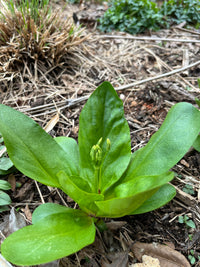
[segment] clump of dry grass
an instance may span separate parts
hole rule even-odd
[[[12,4],[12,8],[8,6],[9,1],[1,1],[0,24],[0,81],[12,79],[15,74],[23,73],[24,69],[28,67],[29,71],[34,73],[36,69],[40,72],[49,71],[47,70],[58,65],[65,58],[67,54],[73,57],[73,51],[75,51],[80,43],[86,38],[82,34],[83,30],[75,26],[70,18],[64,19],[61,12],[50,12],[50,7],[44,8],[37,10],[37,18],[35,19],[31,14],[30,7],[26,10],[20,9],[15,2],[11,0]]]

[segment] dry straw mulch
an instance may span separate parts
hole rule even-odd
[[[51,12],[49,7],[40,10],[39,15],[37,20],[34,20],[28,12],[22,12],[14,5],[14,11],[10,10],[6,2],[2,0],[1,2],[0,25],[0,83],[2,91],[6,91],[9,85],[11,89],[20,89],[19,81],[23,84],[27,81],[35,81],[32,83],[37,83],[38,79],[42,82],[49,84],[48,77],[54,73],[53,71],[57,68],[62,68],[63,63],[66,68],[73,69],[76,64],[74,55],[76,52],[77,46],[87,38],[83,33],[83,29],[76,27],[71,18],[67,18],[63,19],[62,12],[57,10]]]

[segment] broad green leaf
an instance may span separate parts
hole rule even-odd
[[[7,106],[0,104],[0,131],[4,139],[5,144],[10,158],[14,164],[21,172],[29,177],[47,185],[58,187],[60,186],[57,180],[56,174],[61,170],[65,171],[67,175],[74,175],[73,170],[74,170],[72,158],[66,158],[66,154],[62,148],[57,144],[55,140],[42,129],[37,123],[27,116]]]
[[[193,148],[199,152],[200,152],[200,135],[198,135],[198,136],[194,142],[192,146],[195,147]]]
[[[33,225],[25,227],[11,234],[3,243],[1,247],[2,255],[10,262],[17,265],[35,265],[49,262],[69,255],[76,252],[86,246],[94,242],[95,234],[95,226],[92,218],[88,217],[84,212],[68,208],[65,212],[57,213],[49,215],[43,219],[40,220]]]
[[[176,194],[176,190],[175,189],[172,185],[168,184],[166,184],[161,187],[160,187],[158,191],[145,201],[141,206],[129,213],[131,215],[145,213],[159,208],[163,206],[173,199]]]
[[[9,205],[11,203],[11,199],[10,199],[9,195],[1,190],[0,191],[0,206]]]
[[[70,212],[69,208],[68,207],[53,203],[46,203],[41,205],[35,209],[32,215],[32,223],[34,224],[41,220],[42,219],[50,215],[56,214],[59,213]]]
[[[173,179],[174,174],[172,172],[168,172],[161,175],[155,176],[151,176],[137,177],[125,183],[120,184],[111,190],[112,194],[105,197],[110,198],[99,202],[95,202],[100,210],[97,214],[98,216],[111,217],[121,217],[137,209],[142,205],[144,201],[151,197],[159,188],[168,182]],[[159,206],[159,200],[158,203]]]
[[[97,208],[95,204],[95,201],[100,201],[104,200],[104,196],[101,194],[92,193],[88,193],[88,192],[83,190],[77,186],[78,185],[73,182],[77,180],[80,182],[78,183],[83,183],[84,181],[81,177],[77,177],[73,176],[69,177],[63,172],[62,171],[57,174],[59,182],[61,186],[61,189],[68,195],[76,202],[78,203],[81,209],[90,214],[94,214],[95,215],[97,211]]]
[[[4,205],[5,206],[0,206],[0,212],[7,211],[11,210],[10,209],[8,206]]]
[[[180,160],[193,144],[200,130],[200,111],[190,104],[182,102],[175,105],[171,108],[164,122],[160,128],[151,138],[146,146],[138,151],[129,167],[128,167],[126,175],[124,175],[124,180],[129,180],[136,176],[151,175],[158,175],[163,173],[167,171],[171,168]]]
[[[0,160],[0,170],[6,171],[10,169],[13,165],[12,161],[8,158],[6,157],[1,157]]]
[[[4,190],[8,190],[11,189],[11,185],[6,181],[4,180],[0,180],[0,189]]]
[[[90,97],[81,112],[79,120],[79,137],[78,135],[81,167],[81,176],[86,178],[92,186],[94,192],[97,192],[94,170],[90,154],[91,148],[98,143],[98,142],[102,137],[102,157],[103,159],[101,167],[101,173],[99,177],[99,191],[103,193],[106,189],[118,180],[127,167],[131,156],[130,133],[127,121],[125,119],[123,105],[116,92],[109,82],[105,82],[97,88]],[[111,144],[109,152],[106,154],[107,138],[109,138]]]
[[[68,137],[60,136],[60,137],[53,138],[62,148],[65,152],[65,157],[71,160],[71,164],[70,166],[73,171],[73,174],[79,175],[80,170],[79,161],[79,150],[78,145],[75,139]]]
[[[151,197],[157,190],[158,189],[155,189],[148,191],[136,194],[137,195],[127,197],[119,198],[113,198],[108,200],[102,201],[95,201],[96,206],[97,204],[98,210],[96,216],[101,217],[108,217],[113,218],[122,217],[128,214],[132,211],[135,210],[142,205],[144,201]]]
[[[188,227],[193,228],[195,229],[196,227],[195,223],[191,220],[188,220],[185,222]]]
[[[168,172],[161,175],[153,176],[142,176],[136,177],[129,181],[125,183],[120,184],[117,186],[116,186],[114,190],[116,197],[127,197],[143,192],[157,188],[165,184],[170,181],[174,178],[174,174],[172,172]]]

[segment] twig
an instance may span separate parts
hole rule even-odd
[[[147,52],[153,55],[156,59],[158,61],[166,68],[168,68],[168,70],[173,71],[173,69],[166,63],[157,56],[150,50],[148,48],[144,48]],[[194,89],[193,90],[197,91],[196,90],[196,89],[191,83],[187,81],[184,77],[180,76],[180,74],[176,74],[179,79],[181,80],[190,87]],[[188,63],[187,63],[182,66],[187,66],[190,64]]]
[[[135,82],[116,88],[116,90],[122,90],[130,88],[150,81],[159,79],[165,77],[173,75],[186,70],[195,66],[200,65],[200,61],[198,61],[196,62],[191,64],[176,70],[175,70],[165,73],[162,74],[157,76],[151,77],[148,78],[140,81]]]
[[[67,204],[61,195],[58,189],[56,187],[56,191],[64,205],[67,207],[69,206]]]
[[[44,205],[45,202],[39,187],[37,182],[38,181],[34,180],[35,183],[39,194],[42,202]]]
[[[150,77],[146,79],[139,81],[138,81],[116,88],[117,91],[122,90],[128,89],[151,81],[156,80],[173,75],[186,70],[195,66],[200,65],[200,61],[198,61],[183,67],[179,69],[173,70],[169,72],[161,74],[157,76]],[[74,99],[69,99],[65,101],[62,102],[64,103],[57,104],[60,110],[76,105],[76,104],[88,99],[90,95],[89,93],[88,95]],[[37,113],[39,109],[40,110],[48,109],[53,107],[56,106],[52,103],[53,104],[49,104],[36,107],[28,109],[20,109],[21,112],[24,112]],[[56,109],[51,109],[53,110],[47,111],[42,113],[34,114],[35,117],[49,114],[56,112]],[[190,91],[192,92],[196,91],[194,90]]]
[[[100,38],[109,39],[130,39],[135,40],[152,41],[162,41],[173,42],[190,43],[200,43],[200,40],[188,39],[169,38],[165,38],[151,37],[146,37],[132,36],[128,36],[112,35],[101,35]]]
[[[200,35],[200,33],[195,31],[183,28],[176,26],[175,29],[176,29],[187,32],[198,35]]]

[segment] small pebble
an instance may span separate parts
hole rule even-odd
[[[123,101],[125,99],[125,95],[124,94],[120,94],[120,99]]]
[[[132,267],[161,267],[160,264],[159,260],[155,258],[150,257],[152,256],[143,255],[142,258],[143,263],[137,263],[132,265]]]

